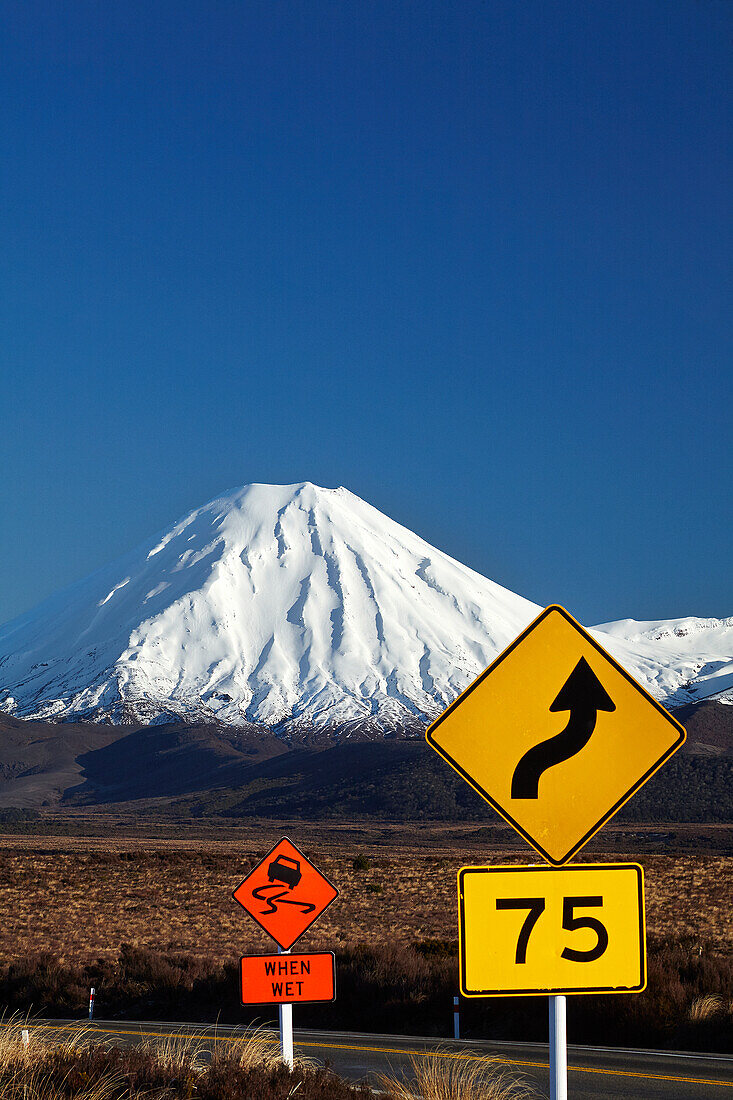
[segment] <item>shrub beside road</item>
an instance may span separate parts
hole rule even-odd
[[[85,1017],[91,985],[97,989],[97,1014],[102,1018],[180,1020],[201,1022],[244,1023],[272,1016],[268,1008],[242,1008],[238,1001],[238,963],[189,954],[163,954],[125,944],[116,959],[84,965],[65,964],[48,955],[34,955],[0,966],[0,1004],[13,1011],[56,1017]],[[574,1043],[730,1052],[733,1047],[733,959],[698,941],[660,941],[650,943],[648,989],[632,996],[569,997],[568,1016]],[[356,945],[337,952],[337,1001],[333,1004],[297,1006],[296,1026],[346,1030],[444,1036],[452,1035],[452,1005],[457,973],[456,943],[448,941],[425,941],[410,945]],[[547,1034],[546,998],[498,999],[463,1001],[461,1009],[463,1037],[544,1041]]]

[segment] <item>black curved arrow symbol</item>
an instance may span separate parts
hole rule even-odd
[[[277,912],[278,904],[294,905],[301,908],[304,915],[316,909],[316,904],[285,897],[289,892],[288,888],[284,889],[276,883],[262,885],[251,892],[252,896],[267,903],[267,907],[260,912],[264,914]],[[266,895],[272,890],[280,891],[277,893]]]
[[[551,712],[570,711],[569,722],[562,732],[534,746],[522,757],[517,765],[512,778],[511,795],[512,799],[537,799],[539,779],[546,770],[574,756],[587,744],[595,728],[598,710],[614,712],[616,707],[585,659],[581,658],[549,708]]]

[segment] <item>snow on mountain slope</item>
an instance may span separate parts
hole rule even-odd
[[[307,483],[290,486],[251,485],[221,497],[188,515],[164,534],[0,629],[0,708],[19,716],[58,719],[76,715],[100,720],[155,719],[173,714],[185,717],[214,717],[227,722],[293,723],[327,725],[376,717],[384,728],[438,713],[533,617],[539,609],[446,556],[345,489],[328,490]]]
[[[616,642],[622,641],[637,648],[651,644],[660,661],[665,660],[670,670],[674,669],[680,679],[678,692],[671,694],[667,702],[672,705],[714,697],[722,702],[733,703],[733,617],[722,619],[688,617],[673,620],[637,621],[629,619],[600,625],[595,629]]]
[[[282,732],[369,722],[377,731],[413,724],[437,715],[539,612],[540,608],[453,560],[343,488],[331,490],[305,483],[291,486],[252,485],[230,492],[194,511],[164,533],[0,629],[0,709],[16,716],[55,720],[85,718],[100,721],[162,721],[173,717],[267,724]],[[685,702],[695,697],[687,684],[691,667],[712,678],[712,661],[647,634],[613,623],[596,636],[628,670],[659,698]]]

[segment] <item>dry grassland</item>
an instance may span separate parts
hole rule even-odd
[[[299,943],[302,948],[334,949],[358,942],[374,944],[457,939],[456,872],[463,863],[535,862],[526,847],[504,847],[500,852],[478,844],[452,844],[450,834],[430,833],[415,826],[415,843],[406,843],[404,832],[393,840],[326,830],[307,827],[277,828],[271,825],[243,830],[238,841],[51,838],[47,837],[0,837],[0,944],[5,961],[43,951],[69,964],[116,958],[121,944],[127,943],[161,952],[186,952],[227,961],[246,953],[272,949],[274,945],[231,897],[232,889],[286,832],[339,888],[340,896]],[[699,937],[726,953],[733,952],[732,856],[709,854],[653,854],[640,857],[645,870],[649,936]],[[371,863],[369,871],[355,871],[352,861],[362,852]],[[595,859],[635,859],[633,852],[604,855]]]

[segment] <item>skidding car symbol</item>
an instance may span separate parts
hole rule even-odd
[[[268,865],[268,879],[271,883],[276,880],[285,884],[292,890],[300,882],[302,875],[300,868],[300,861],[283,855],[279,855]]]

